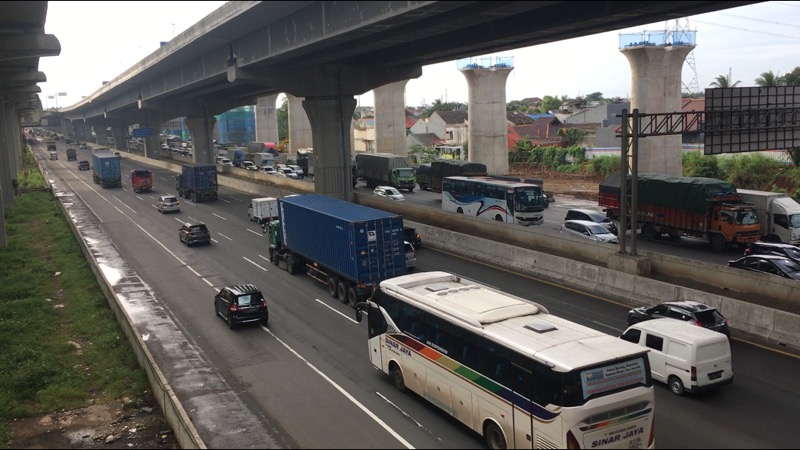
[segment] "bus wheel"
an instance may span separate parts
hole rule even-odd
[[[496,215],[495,220],[495,221],[504,222],[504,220],[502,216],[500,215]]]
[[[348,303],[348,299],[347,292],[349,288],[349,284],[348,283],[344,281],[340,281],[337,287],[337,295],[339,299],[342,303],[346,304]]]
[[[495,422],[489,421],[485,427],[484,433],[484,437],[487,447],[491,449],[506,449],[507,447],[505,438],[501,429]]]
[[[401,393],[405,393],[407,389],[405,384],[403,375],[401,369],[397,365],[393,365],[393,366],[390,372],[391,377],[395,386]]]
[[[683,395],[684,391],[684,386],[681,380],[676,376],[671,376],[668,381],[669,387],[672,392],[677,395]]]
[[[355,287],[351,286],[347,291],[347,299],[350,304],[354,307],[355,307],[358,302],[358,294]]]
[[[337,298],[338,285],[338,281],[336,277],[332,276],[328,278],[328,287],[330,296],[334,298]]]
[[[460,214],[463,214],[463,209],[460,207],[458,207],[456,212]]]

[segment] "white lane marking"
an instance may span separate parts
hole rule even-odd
[[[217,243],[220,241],[214,240],[216,239],[211,238],[212,242]]]
[[[144,198],[138,195],[136,195],[136,198],[141,199],[139,200],[144,200]]]
[[[269,270],[246,257],[241,257],[244,259],[265,272]]]
[[[227,203],[231,203],[231,202],[222,198],[218,196],[218,198],[217,196],[218,200],[223,201]]]
[[[258,256],[263,259],[267,261],[268,261],[272,262],[269,259],[269,258],[259,254]]]
[[[248,228],[249,229],[245,229],[248,231],[259,236],[262,236],[263,234],[264,233],[257,232],[252,230]]]
[[[233,239],[223,234],[218,232],[219,235],[231,241],[233,240]]]
[[[138,212],[135,210],[131,207],[127,205],[124,201],[119,198],[115,196],[113,197],[120,202],[123,205],[129,209],[133,212]]]
[[[354,323],[358,323],[357,321],[344,314],[328,305],[322,301],[318,299],[315,298],[315,301],[328,308],[332,311],[338,314]]]
[[[417,421],[407,413],[379,392],[376,392],[376,394],[405,417],[411,421],[421,429],[428,433],[429,435],[434,436],[433,433]],[[441,441],[441,438],[436,437],[437,440]]]
[[[345,390],[307,360],[282,340],[275,335],[270,329],[261,324],[261,328],[273,337],[277,341],[326,381],[366,414],[408,449],[415,449],[412,445],[396,432],[387,424],[368,409]]]
[[[227,220],[226,218],[215,213],[213,213],[211,214],[223,220]]]

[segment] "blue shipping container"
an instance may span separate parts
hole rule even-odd
[[[110,153],[101,152],[92,154],[92,166],[95,182],[105,187],[116,187],[121,186],[121,177],[120,158]]]
[[[402,216],[317,194],[309,194],[279,199],[279,214],[283,244],[286,248],[339,274],[356,283],[376,284],[385,279],[406,274]]]
[[[184,164],[182,167],[182,173],[181,182],[183,186],[198,192],[217,192],[217,173],[215,165],[196,163]]]

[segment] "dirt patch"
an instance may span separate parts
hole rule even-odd
[[[174,449],[178,447],[173,434],[157,407],[124,399],[117,403],[97,405],[36,417],[18,420],[8,424],[13,438],[8,443],[8,448],[41,449],[55,448],[66,449],[90,449],[94,448],[115,449],[145,448],[154,449]]]

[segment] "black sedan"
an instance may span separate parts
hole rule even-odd
[[[627,322],[629,326],[647,320],[663,318],[669,318],[686,321],[711,330],[721,332],[730,338],[730,329],[726,318],[715,308],[699,302],[688,300],[683,300],[679,301],[667,302],[651,307],[640,307],[630,310],[627,317]]]
[[[793,260],[798,263],[800,263],[800,248],[794,245],[783,243],[771,243],[758,241],[751,244],[744,252],[744,256],[753,255],[773,254],[774,255],[783,256]]]
[[[772,254],[758,254],[754,255],[750,255],[734,260],[728,261],[728,266],[741,269],[775,275],[791,279],[800,280],[800,264],[786,257]]]

